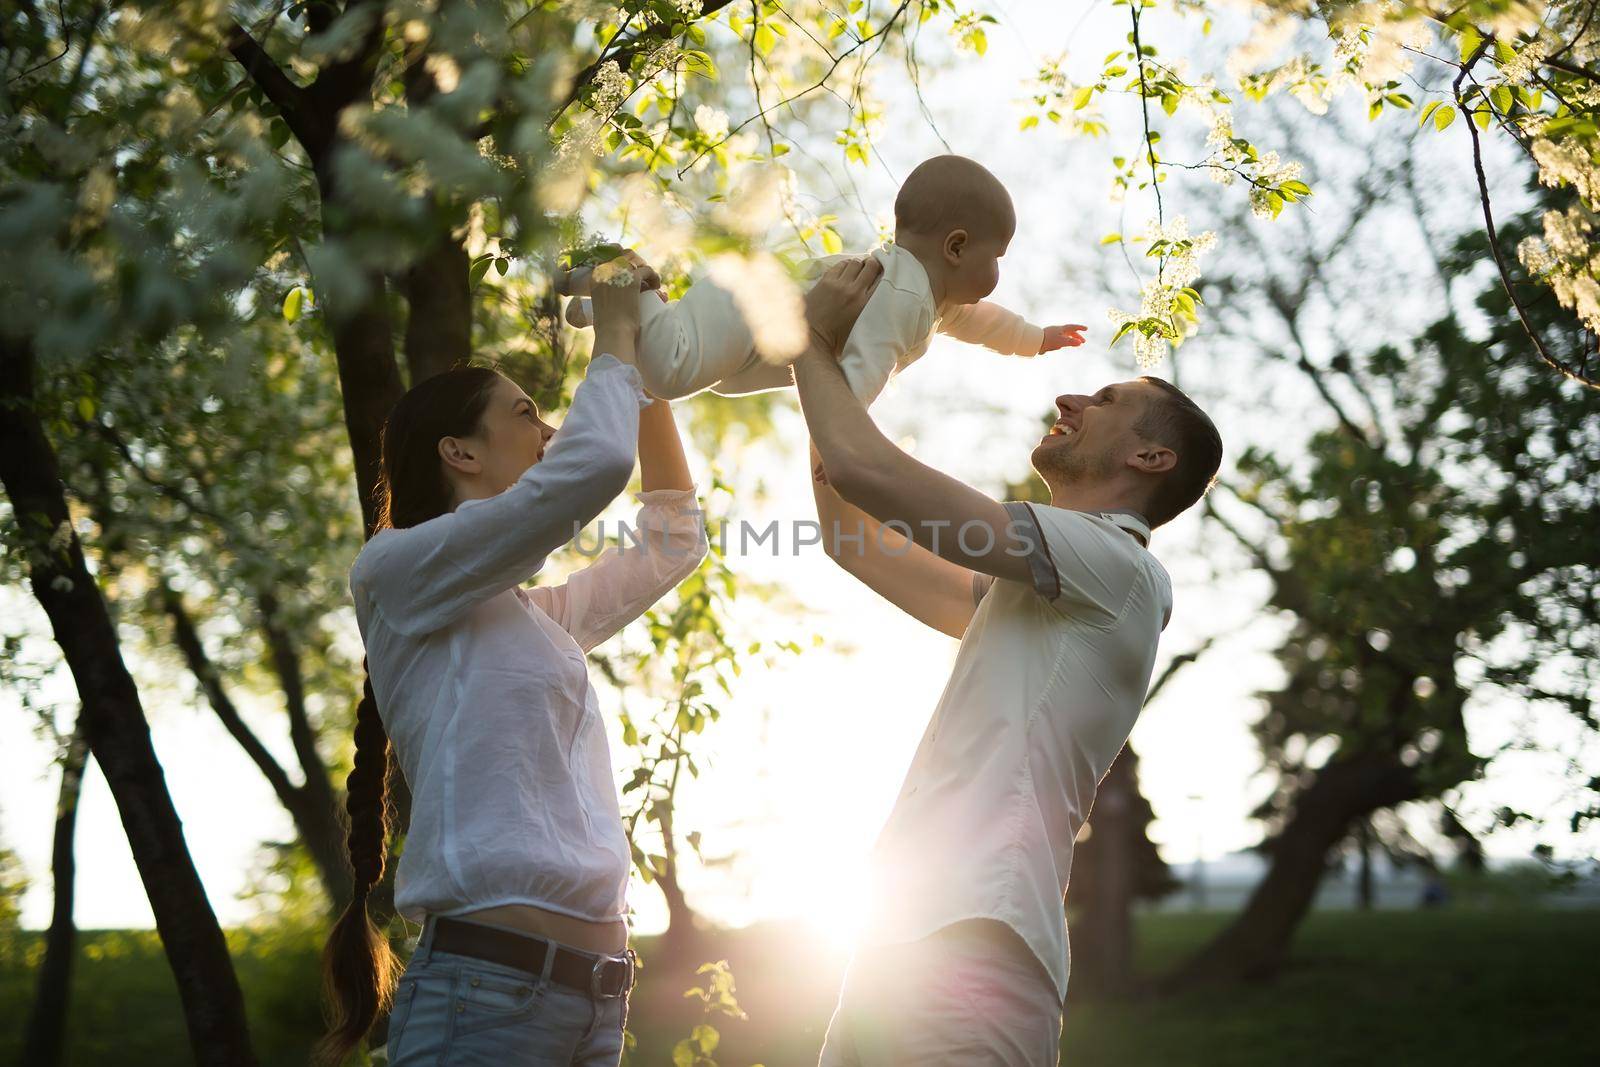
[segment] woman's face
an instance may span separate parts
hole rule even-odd
[[[497,494],[506,489],[541,458],[556,429],[542,419],[536,407],[519,386],[503,375],[493,388],[475,434],[469,437],[440,439],[440,452],[456,489],[456,500]]]

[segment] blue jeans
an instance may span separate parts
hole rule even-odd
[[[593,999],[585,992],[550,980],[548,958],[542,975],[457,954],[432,951],[433,923],[427,921],[417,948],[398,983],[390,1019],[386,1050],[390,1067],[418,1067],[434,1065],[500,1067],[616,1067],[621,1057],[628,998]]]

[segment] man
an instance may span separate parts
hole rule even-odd
[[[1111,385],[1092,395],[1057,396],[1058,421],[1033,449],[1031,462],[1051,491],[1050,506],[996,501],[908,456],[883,436],[846,385],[835,358],[880,269],[870,260],[836,265],[806,298],[812,344],[793,366],[801,404],[814,441],[815,491],[825,546],[839,564],[913,617],[962,641],[955,665],[874,852],[876,908],[846,977],[821,1056],[822,1066],[1056,1064],[1069,961],[1063,902],[1076,834],[1090,813],[1097,784],[1124,743],[1140,710],[1171,605],[1170,579],[1148,550],[1150,532],[1200,500],[1219,468],[1222,442],[1209,418],[1178,389],[1153,377]]]

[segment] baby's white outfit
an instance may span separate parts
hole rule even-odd
[[[878,396],[891,376],[923,355],[936,331],[1006,355],[1036,356],[1045,338],[1043,328],[992,302],[936,307],[926,270],[912,253],[888,242],[871,253],[883,267],[882,277],[853,327],[840,356],[840,364],[852,392],[867,405]],[[675,399],[710,389],[721,395],[742,395],[793,385],[789,367],[765,362],[757,352],[751,329],[730,291],[707,278],[696,281],[679,301],[664,304],[654,292],[641,293],[641,333],[637,364],[646,389],[660,398]],[[814,280],[837,261],[854,257],[832,256],[810,261],[810,275]]]

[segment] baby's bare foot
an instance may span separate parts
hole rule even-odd
[[[587,328],[593,325],[593,316],[592,301],[586,297],[575,297],[568,302],[565,313],[565,318],[568,324],[578,329]]]

